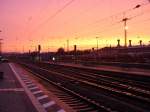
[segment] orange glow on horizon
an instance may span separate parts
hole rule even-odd
[[[69,40],[69,49],[73,51],[73,45],[77,45],[78,50],[90,49],[96,46],[97,42],[96,37],[100,37],[98,39],[99,48],[107,46],[117,46],[117,39],[121,39],[121,45],[124,46],[124,23],[120,21],[125,17],[132,18],[126,22],[128,27],[127,32],[127,41],[132,40],[132,45],[139,45],[139,40],[143,40],[143,44],[148,45],[150,40],[149,38],[150,34],[149,30],[150,18],[150,3],[148,4],[148,0],[123,1],[117,0],[107,0],[103,1],[99,0],[85,0],[87,1],[79,0],[75,0],[66,7],[64,8],[62,7],[70,1],[66,0],[38,0],[35,4],[35,0],[30,0],[30,2],[25,0],[2,0],[0,3],[1,10],[0,11],[1,15],[0,22],[0,38],[3,38],[2,48],[4,52],[28,52],[29,50],[33,51],[37,49],[39,43],[42,47],[42,52],[55,51],[60,47],[67,49],[67,40]],[[138,4],[147,4],[139,9],[132,9]],[[123,11],[127,11],[124,14]],[[109,16],[113,14],[115,16]]]

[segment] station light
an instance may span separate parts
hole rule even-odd
[[[52,59],[54,62],[56,60],[54,56]]]

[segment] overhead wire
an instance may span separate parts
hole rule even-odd
[[[44,21],[37,26],[31,33],[32,36],[32,33],[36,32],[37,30],[43,26],[48,22],[54,18],[66,8],[74,2],[76,0],[71,0],[65,4],[54,13],[50,16]]]
[[[40,23],[33,31],[32,33],[33,33],[39,29],[37,28],[40,28],[46,24],[48,22],[54,18],[60,13],[67,7],[76,0],[71,0],[64,5],[64,6],[59,9],[53,14],[47,18],[44,22]],[[92,23],[88,24],[89,25],[95,25],[93,24],[101,22],[107,19],[107,18],[111,18],[111,19],[116,17],[114,16],[123,15],[124,15],[129,12],[136,9],[137,8],[150,4],[148,3],[144,3],[142,4],[138,5],[140,4],[137,5],[133,8],[128,9],[126,10],[113,15],[109,16],[105,18],[103,18]],[[119,21],[118,23],[114,23],[108,26],[111,26],[109,28],[114,25],[120,23]],[[106,29],[105,31],[107,31]]]
[[[116,14],[102,19],[95,22],[94,23],[97,23],[97,22],[102,22],[102,21],[105,21],[107,18],[113,18],[113,17],[121,14],[121,15],[124,15],[124,17],[126,13],[141,7],[143,7],[143,6],[149,5],[150,3],[142,3],[142,4],[139,4],[132,8],[122,12]],[[141,13],[131,17],[129,18],[132,19],[140,16],[146,13],[145,12],[144,13]],[[110,25],[109,26],[112,26],[122,22],[122,21],[117,22]],[[104,31],[108,31],[108,30],[103,30],[103,31],[101,31],[99,33],[105,32]],[[93,25],[93,23],[89,24],[88,25]],[[109,29],[110,27],[107,26]],[[150,1],[150,0],[149,0]],[[87,25],[86,25],[87,26]],[[112,29],[111,30],[112,30]]]
[[[94,23],[101,22],[107,19],[107,18],[110,18],[121,14],[121,15],[124,14],[141,7],[146,6],[146,5],[149,5],[150,3],[142,3],[142,4],[139,4],[135,6],[135,7],[128,9],[126,11],[123,11],[113,15],[107,17],[99,20],[99,21],[94,22]],[[112,23],[111,24],[106,26],[104,25],[105,27],[103,27],[101,29],[103,29],[106,27],[109,29],[111,27],[117,24],[122,22],[122,20],[118,21],[118,22]],[[146,12],[149,12],[149,10],[145,12],[136,15],[129,18],[132,19],[142,15],[145,14]],[[103,31],[107,31],[107,29],[101,31],[99,33],[101,32],[102,33]],[[93,25],[93,23],[89,24],[88,25]],[[82,31],[86,30],[86,29],[83,29]],[[87,25],[86,26],[87,26]]]
[[[125,15],[127,13],[136,9],[150,4],[150,3],[142,3],[135,6],[136,7],[130,8],[125,10],[112,15],[105,17],[94,22],[88,25],[91,25],[99,22],[106,21],[108,19],[116,18],[116,16],[121,15]]]

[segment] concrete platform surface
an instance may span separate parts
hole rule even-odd
[[[1,64],[0,65],[0,71],[4,72],[4,79],[1,79],[0,82],[0,112],[38,112],[37,110],[32,103],[26,93],[24,89],[20,83],[15,76],[9,65],[5,63]]]
[[[4,72],[4,78],[0,80],[0,112],[65,112],[65,110],[60,107],[55,101],[55,100],[50,99],[48,95],[40,88],[39,84],[30,77],[28,72],[26,70],[19,66],[13,63],[3,63],[1,64],[0,65],[0,71]],[[33,77],[33,74],[32,75]]]

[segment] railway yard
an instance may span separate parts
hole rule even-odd
[[[148,75],[142,74],[138,75],[134,73],[130,73],[129,70],[127,73],[118,71],[97,70],[95,69],[83,67],[68,66],[52,63],[42,62],[38,63],[30,62],[18,62],[18,65],[19,64],[28,71],[32,73],[32,74],[48,84],[51,89],[51,93],[52,92],[62,101],[69,106],[74,110],[78,112],[149,112],[150,108],[150,79]]]
[[[150,30],[150,0],[68,0],[0,0],[1,13],[0,30],[0,112],[150,112]]]

